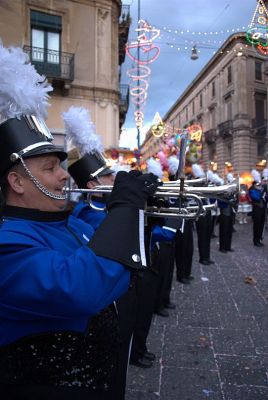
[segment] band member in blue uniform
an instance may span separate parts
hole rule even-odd
[[[34,109],[28,104],[29,114],[19,114],[13,91],[6,83],[0,91],[3,98],[1,104],[7,104],[6,113],[1,112],[4,119],[0,126],[0,184],[4,200],[1,216],[0,238],[1,290],[0,315],[0,377],[1,393],[5,398],[14,399],[66,400],[74,398],[92,400],[112,399],[109,393],[118,357],[119,336],[117,319],[112,303],[128,290],[131,270],[137,270],[147,263],[139,240],[140,218],[145,202],[154,192],[159,184],[156,177],[150,174],[138,178],[124,172],[118,174],[107,206],[108,214],[96,231],[86,222],[64,211],[66,196],[63,190],[68,178],[67,172],[61,167],[61,163],[66,157],[66,153],[52,143],[53,138],[40,115],[41,100]],[[21,52],[15,72],[24,79],[27,74],[25,58]],[[24,107],[27,101],[22,90],[19,97]],[[29,89],[30,80],[27,76],[25,92]],[[33,92],[37,89],[37,82],[33,81]],[[10,65],[14,64],[13,56]],[[5,63],[8,58],[5,53]]]
[[[253,231],[253,242],[255,246],[260,247],[265,246],[262,242],[263,238],[263,234],[264,230],[267,206],[267,192],[266,187],[261,184],[261,178],[259,172],[253,169],[252,174],[254,178],[252,185],[249,189],[248,193],[250,198],[252,202],[252,209]]]
[[[199,217],[196,222],[196,227],[198,242],[199,258],[199,262],[204,265],[208,265],[216,263],[210,258],[211,232],[211,223],[212,225],[211,211],[208,209],[205,215]],[[195,178],[199,178],[205,176],[203,169],[198,164],[193,164],[192,167],[193,174]],[[209,204],[209,199],[202,199],[204,205]]]
[[[103,147],[100,139],[96,132],[87,109],[76,107],[72,107],[62,114],[64,122],[67,139],[75,146],[69,153],[70,157],[68,171],[72,177],[78,188],[87,189],[92,189],[98,185],[107,185],[112,186],[115,178],[115,173],[107,164],[103,154]],[[123,400],[125,397],[126,380],[131,340],[133,334],[134,324],[137,308],[137,292],[136,288],[137,274],[133,275],[127,292],[116,301],[116,305],[119,327],[120,346],[118,360],[116,368],[116,373],[113,380],[112,391],[109,397],[119,400]],[[89,221],[96,229],[100,223],[106,216],[106,201],[110,195],[95,194],[91,199],[90,205],[83,199],[77,203],[73,209],[72,214],[84,219],[90,217]],[[79,157],[74,162],[71,156],[75,154]],[[102,211],[93,209],[91,205],[104,210]],[[116,228],[114,234],[118,234]]]

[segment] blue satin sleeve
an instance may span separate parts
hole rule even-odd
[[[10,235],[6,233],[5,237],[0,236],[0,317],[26,320],[47,318],[66,319],[94,315],[109,305],[127,291],[130,277],[129,273],[120,263],[97,256],[85,245],[80,247],[67,256],[56,250],[52,250],[33,238],[19,233]]]
[[[88,223],[96,230],[103,221],[107,215],[105,211],[98,211],[91,208],[87,203],[83,202],[79,202],[74,208],[72,212],[72,215]],[[94,202],[94,206],[95,205],[100,208],[104,208],[104,204],[100,202]]]

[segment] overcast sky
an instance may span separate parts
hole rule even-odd
[[[151,70],[151,75],[148,80],[149,84],[146,103],[144,107],[144,127],[141,131],[141,142],[146,132],[151,125],[156,111],[163,117],[191,82],[211,58],[226,38],[236,30],[245,30],[251,22],[258,0],[140,0],[140,18],[147,21],[153,26],[160,29],[160,38],[154,41],[160,48],[160,55],[156,60],[148,65]],[[137,148],[137,130],[135,124],[134,115],[135,109],[130,99],[130,105],[120,142],[121,147]],[[129,42],[137,40],[138,13],[138,0],[124,0],[123,4],[129,4],[132,21],[129,37]],[[127,70],[136,65],[127,55],[122,70],[121,83],[132,83],[127,74]],[[199,58],[194,61],[190,59],[193,43],[197,46]]]

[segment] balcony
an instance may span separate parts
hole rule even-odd
[[[129,105],[129,85],[127,84],[121,84],[120,87],[120,94],[119,105],[120,123],[120,127],[122,126],[125,121],[126,115],[128,111]]]
[[[252,119],[252,127],[254,130],[254,134],[255,132],[256,136],[265,136],[267,131],[267,120],[265,119]]]
[[[232,136],[233,125],[233,121],[232,120],[228,120],[218,125],[219,135],[224,138],[226,138]]]
[[[211,145],[215,143],[216,141],[216,129],[211,129],[207,131],[204,134],[205,142],[209,145]]]
[[[39,74],[44,75],[48,78],[55,80],[63,81],[65,85],[67,85],[74,80],[74,54],[62,52],[46,49],[29,46],[24,46],[23,49],[28,55],[31,62],[35,67]]]
[[[130,13],[130,5],[123,5],[121,9],[121,14],[119,18],[118,35],[119,33],[119,65],[123,64],[123,63],[125,59],[125,47],[128,40],[129,30],[131,22]]]

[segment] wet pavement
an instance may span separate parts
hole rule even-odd
[[[189,286],[173,281],[172,300],[176,305],[176,310],[169,310],[170,316],[166,318],[154,316],[148,343],[149,350],[155,353],[157,357],[153,367],[149,369],[143,369],[133,366],[129,366],[126,400],[268,400],[268,229],[265,230],[264,247],[255,247],[252,243],[252,222],[241,225],[234,225],[237,232],[233,234],[232,248],[236,251],[225,254],[218,251],[218,238],[212,239],[211,246],[211,258],[216,261],[214,265],[205,266],[198,263],[198,251],[195,245],[192,273],[195,278]]]

